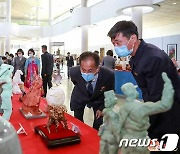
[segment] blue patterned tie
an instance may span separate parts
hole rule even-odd
[[[93,90],[92,81],[90,81],[89,83],[88,81],[88,85],[87,89],[89,97],[91,97],[93,94]]]

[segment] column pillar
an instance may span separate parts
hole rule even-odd
[[[7,0],[6,3],[6,22],[11,23],[11,0]]]
[[[87,0],[81,0],[81,7],[87,7]]]
[[[11,49],[11,45],[10,34],[7,34],[6,37],[5,42],[6,40],[6,45],[5,46],[6,52],[10,52],[8,53],[12,52],[10,51]]]
[[[39,9],[41,8],[37,7],[36,8],[36,24],[34,25],[39,26],[40,25],[39,18]]]
[[[139,8],[135,7],[133,8],[132,9],[132,20],[136,25],[138,29],[139,37],[140,40],[142,37],[142,18],[143,20],[142,8]]]
[[[52,24],[52,0],[49,0],[49,26],[53,25]],[[49,53],[52,53],[51,43],[52,41],[51,42],[51,37],[49,35]]]
[[[81,52],[89,51],[88,50],[88,28],[86,27],[82,27],[82,31],[81,40],[82,45],[81,43]]]
[[[6,21],[7,23],[11,23],[11,0],[7,0],[6,3]],[[6,40],[5,38],[6,42],[6,46],[5,44],[6,52],[10,52],[11,46],[11,42],[10,37],[11,37],[9,32],[6,36]]]
[[[5,4],[6,3],[2,2],[0,4],[0,16],[4,19],[0,20],[3,22],[5,21]]]
[[[36,54],[38,58],[41,58],[41,46],[39,42],[40,42],[40,39],[39,38],[37,38],[36,47],[37,49],[39,48],[40,50],[39,51],[37,51],[37,54]],[[40,48],[39,47],[40,47]]]
[[[81,34],[82,32],[81,37],[81,52],[89,51],[88,50],[88,28],[86,27],[82,27],[82,29]],[[87,7],[87,0],[81,0],[81,7]]]
[[[0,56],[4,56],[4,37],[3,39],[2,37],[1,42],[0,55]]]

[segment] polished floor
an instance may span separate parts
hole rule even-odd
[[[64,105],[67,107],[68,111],[69,114],[73,115],[73,111],[70,110],[70,100],[72,91],[74,86],[70,79],[67,78],[67,66],[66,67],[65,65],[61,71],[61,75],[62,77],[61,84],[58,86],[62,88],[65,94],[65,101]],[[94,117],[92,108],[90,109],[86,107],[85,109],[84,116],[84,122],[90,126],[92,126]],[[121,105],[124,101],[124,97],[118,97],[118,103],[119,105],[117,106],[116,107],[117,111],[118,109],[120,104]]]

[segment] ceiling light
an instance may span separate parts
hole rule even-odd
[[[173,3],[173,5],[176,5],[178,3]]]
[[[117,11],[116,10],[117,14],[130,15],[132,14],[132,8],[138,8],[142,9],[142,13],[144,14],[149,13],[156,10],[161,6],[157,4],[153,4],[155,5],[149,5],[151,6],[145,5],[141,5],[137,6],[129,7],[122,9],[121,9]]]
[[[149,6],[142,6],[140,7],[133,7],[136,8],[141,8],[142,9],[142,13],[145,14],[153,11],[155,9]],[[130,15],[132,12],[132,8],[127,8],[122,11],[124,13],[122,14]]]

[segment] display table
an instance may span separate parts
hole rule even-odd
[[[96,134],[98,134],[98,131],[97,131],[68,114],[66,114],[66,117],[68,121],[68,125],[71,126],[70,121],[74,124],[79,127],[82,134],[80,137],[81,138],[81,142],[77,144],[60,147],[52,149],[48,149],[41,139],[41,137],[34,132],[34,127],[38,125],[44,124],[47,122],[47,118],[37,119],[30,119],[28,120],[23,117],[19,110],[22,104],[18,99],[19,99],[19,95],[14,95],[12,99],[13,105],[13,112],[10,121],[17,131],[20,128],[19,123],[23,126],[27,133],[27,137],[25,134],[18,134],[22,148],[23,154],[74,154],[78,154],[82,153],[89,154],[98,154],[99,152],[99,147],[100,137]],[[46,106],[46,102],[45,99],[41,98],[41,102],[40,107],[44,112]]]
[[[121,86],[126,83],[129,82],[133,83],[134,85],[138,85],[137,84],[131,72],[127,71],[121,71],[115,70],[115,90],[116,94],[123,95],[123,94],[121,90]],[[142,92],[139,87],[138,89],[137,87],[137,89],[139,93],[139,99],[142,99]]]

